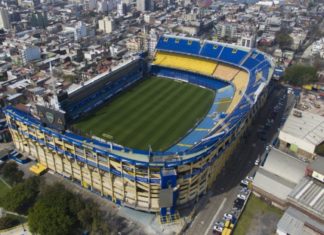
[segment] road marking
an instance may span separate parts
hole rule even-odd
[[[216,218],[224,206],[224,205],[227,200],[227,198],[224,198],[220,206],[216,212],[210,223],[207,228],[204,234],[205,235],[207,235],[210,229],[211,229],[214,222]]]
[[[0,179],[7,187],[11,189],[12,187],[12,186],[8,184],[5,180],[0,177]]]

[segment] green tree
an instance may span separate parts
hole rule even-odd
[[[278,32],[276,35],[275,39],[276,43],[278,43],[280,48],[283,49],[290,49],[293,42],[293,38],[288,34],[284,32]]]
[[[81,197],[65,189],[63,185],[59,184],[55,184],[50,186],[46,186],[34,206],[29,212],[28,217],[28,222],[30,230],[33,233],[43,235],[52,235],[79,234],[84,230],[88,230],[90,234],[103,235],[109,235],[109,228],[106,221],[103,220],[104,216],[103,212],[100,211],[98,206],[91,200],[84,201]]]
[[[74,205],[73,200],[76,200],[76,198],[72,193],[68,191],[60,184],[56,184],[51,186],[47,186],[44,191],[35,205],[30,211],[28,215],[28,222],[31,232],[42,235],[57,235],[72,234],[75,228],[76,230],[77,220],[75,215],[74,206],[72,210],[70,205]]]
[[[18,169],[18,165],[14,162],[9,162],[5,164],[1,170],[1,172],[4,178],[11,184],[15,184],[21,182],[22,182],[24,174],[21,170]]]
[[[307,84],[313,83],[318,81],[317,76],[317,69],[311,66],[299,64],[295,64],[287,68],[284,75],[284,80],[293,85],[300,86]]]
[[[18,213],[25,214],[27,214],[28,209],[33,206],[36,200],[37,196],[39,192],[40,180],[40,178],[35,176],[27,179],[23,182],[16,185],[2,198],[0,200],[1,200],[1,204],[6,210],[10,211],[14,211]]]
[[[19,220],[10,216],[5,216],[0,218],[0,230],[10,228],[15,226],[19,224]]]

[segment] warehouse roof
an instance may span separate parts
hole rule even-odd
[[[287,180],[296,184],[303,178],[307,164],[299,159],[296,158],[279,150],[275,148],[272,148],[268,155],[267,159],[263,167],[266,170]]]
[[[324,174],[324,157],[319,157],[317,158],[310,164],[312,169],[317,172],[323,174]]]
[[[312,228],[323,233],[324,233],[324,225],[312,219],[308,216],[300,211],[292,207],[289,207],[279,221],[277,225],[277,229],[286,234],[295,235],[308,235],[309,233],[309,229]]]
[[[301,139],[314,145],[320,144],[324,139],[324,117],[319,115],[304,111],[293,109],[286,121],[281,131],[291,135],[297,138]]]
[[[319,219],[324,220],[324,187],[323,183],[320,182],[309,177],[304,177],[301,181],[289,195],[288,197],[290,202],[291,201],[297,206],[303,209],[308,211],[315,216],[317,216]]]
[[[256,187],[270,194],[283,201],[286,201],[287,198],[290,193],[294,188],[296,184],[289,181],[262,168],[260,168],[256,173],[256,174],[253,181],[253,187]]]

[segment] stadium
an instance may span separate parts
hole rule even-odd
[[[210,188],[230,155],[240,141],[240,137],[248,127],[256,113],[266,100],[269,82],[273,72],[273,64],[270,58],[258,50],[210,41],[203,41],[193,38],[164,35],[158,41],[153,61],[149,62],[141,55],[129,59],[108,71],[58,95],[51,101],[37,104],[37,114],[26,113],[14,107],[7,107],[5,111],[7,122],[17,150],[28,154],[40,164],[52,171],[70,179],[88,189],[121,205],[148,212],[160,213],[162,223],[177,218],[177,209],[195,201]]]

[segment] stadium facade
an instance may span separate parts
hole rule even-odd
[[[201,41],[197,39],[165,35],[158,40],[153,62],[148,64],[143,58],[138,57],[86,82],[78,87],[58,95],[57,100],[58,105],[38,104],[38,115],[32,115],[8,106],[5,111],[7,122],[16,148],[32,156],[40,163],[56,173],[60,174],[119,204],[140,210],[151,212],[159,212],[164,222],[175,218],[177,207],[193,202],[209,189],[224,166],[226,161],[238,144],[241,136],[249,125],[257,111],[266,100],[268,84],[271,78],[274,66],[268,56],[257,50],[209,41]],[[162,152],[133,149],[97,138],[88,138],[71,131],[69,124],[87,114],[148,74],[194,84],[206,88],[216,90],[215,100],[207,116],[175,145]]]

